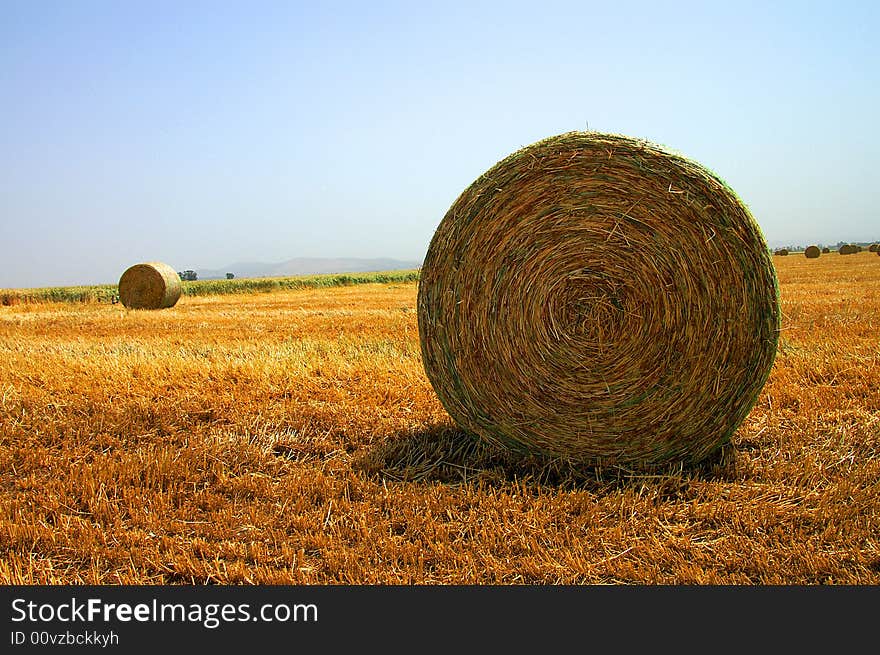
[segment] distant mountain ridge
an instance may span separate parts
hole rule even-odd
[[[253,262],[240,262],[231,264],[222,269],[195,269],[199,279],[224,279],[227,273],[231,273],[237,278],[275,277],[307,275],[370,272],[414,269],[421,266],[422,262],[383,258],[314,258],[300,257],[277,263]]]

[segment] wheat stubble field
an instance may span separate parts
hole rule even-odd
[[[185,297],[173,308],[154,312],[132,311],[107,303],[26,303],[0,308],[0,584],[879,584],[880,565],[880,257],[863,254],[776,257],[784,316],[781,341],[773,372],[757,404],[722,456],[698,468],[662,471],[592,470],[500,451],[456,430],[422,370],[415,307],[416,281],[249,294]]]

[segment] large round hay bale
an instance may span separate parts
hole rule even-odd
[[[804,254],[806,258],[816,258],[820,257],[821,253],[820,249],[816,245],[812,245],[805,248]]]
[[[827,247],[823,247],[822,250],[822,254],[830,254],[830,249]]]
[[[782,249],[777,249],[774,254],[778,256],[786,256],[789,254],[789,250],[784,248],[780,248]]]
[[[418,324],[424,369],[441,402],[459,426],[497,445],[595,463],[654,466],[670,461],[697,462],[718,451],[747,416],[767,378],[775,357],[781,319],[777,281],[768,246],[747,207],[723,181],[701,165],[654,144],[618,135],[572,132],[549,138],[516,151],[483,174],[457,198],[436,229],[422,267],[418,293]]]
[[[874,243],[869,246],[869,251],[872,252],[877,252],[878,248],[878,244],[876,243]]]
[[[842,255],[846,255],[855,254],[856,252],[855,246],[849,244],[845,244],[839,247],[838,253]]]
[[[134,265],[127,269],[120,278],[118,285],[119,297],[120,301],[125,307],[133,309],[159,309],[173,307],[179,299],[181,294],[181,283],[179,275],[172,267],[160,262],[148,262]]]

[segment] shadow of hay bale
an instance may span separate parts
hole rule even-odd
[[[633,486],[641,487],[648,483],[673,489],[693,478],[718,479],[733,479],[737,476],[735,450],[731,445],[723,447],[712,457],[697,464],[690,465],[678,463],[637,470],[618,465],[605,466],[568,459],[515,451],[492,444],[454,427],[439,426],[420,432],[391,435],[378,441],[369,449],[353,460],[352,468],[370,476],[389,481],[427,484],[439,483],[453,486],[467,484],[499,486],[515,482],[530,487],[551,487],[558,490],[587,490],[597,493],[605,493]]]

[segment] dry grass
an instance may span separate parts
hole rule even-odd
[[[841,257],[834,253],[815,261],[793,256],[777,260],[784,314],[782,339],[770,379],[723,457],[711,464],[646,476],[620,469],[574,471],[558,461],[513,456],[456,431],[423,373],[417,332],[415,283],[375,285],[230,296],[187,297],[163,312],[129,312],[117,304],[50,304],[0,307],[0,580],[4,583],[202,583],[385,584],[501,583],[880,584],[880,267],[873,252]]]

